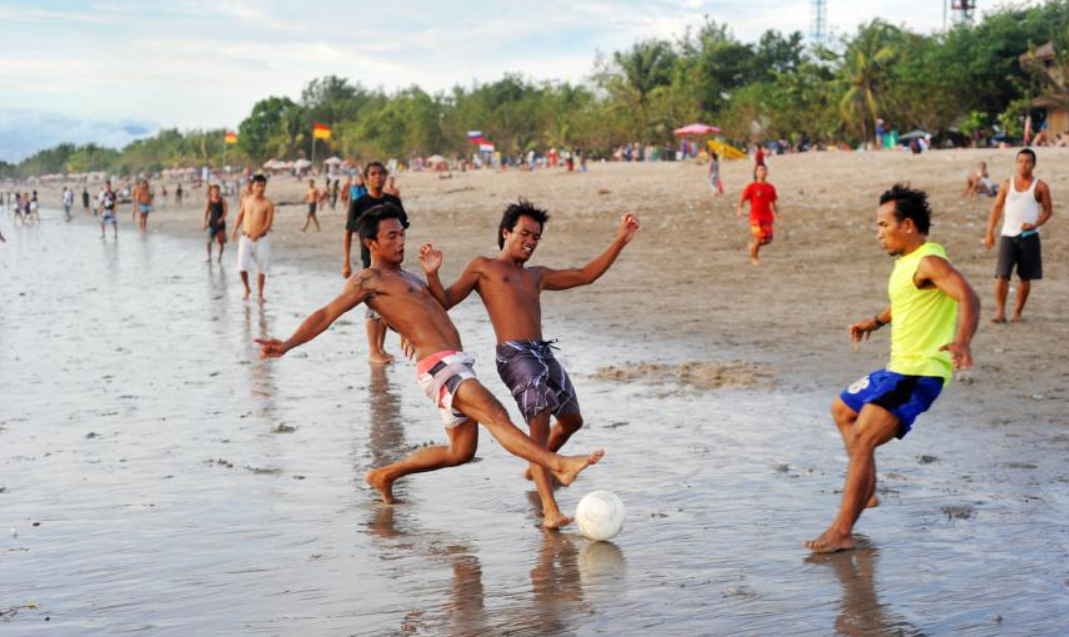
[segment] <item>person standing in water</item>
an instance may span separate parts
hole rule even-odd
[[[244,289],[243,299],[248,299],[251,294],[248,274],[250,266],[255,266],[257,271],[258,299],[261,303],[265,301],[264,290],[266,282],[266,276],[270,271],[272,260],[270,237],[268,235],[272,228],[275,211],[274,203],[265,196],[267,178],[259,173],[251,181],[252,193],[242,200],[231,238],[237,240],[239,230],[241,234],[238,246],[238,266]]]
[[[207,262],[211,263],[212,243],[218,243],[218,262],[221,263],[225,244],[227,240],[226,229],[226,218],[228,211],[228,205],[226,201],[221,195],[220,186],[212,185],[209,189],[209,200],[206,206],[202,230],[207,230]]]

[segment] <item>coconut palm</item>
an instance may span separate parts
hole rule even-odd
[[[890,68],[898,55],[893,36],[899,32],[896,28],[879,20],[875,21],[861,28],[858,35],[848,46],[843,56],[840,72],[845,91],[839,105],[844,126],[862,139],[869,139],[871,129],[869,124],[874,124],[883,105],[884,94],[890,79]]]

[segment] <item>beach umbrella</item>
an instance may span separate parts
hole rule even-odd
[[[899,136],[898,140],[907,140],[916,138],[920,139],[925,137],[929,134],[925,131],[920,129],[916,129],[910,132]]]
[[[340,165],[344,162],[342,159],[336,156],[334,156],[322,161],[326,165]]]
[[[715,126],[712,126],[699,123],[694,123],[677,129],[672,132],[677,136],[711,134],[718,134],[722,130]]]
[[[306,159],[301,159],[295,160],[292,164],[293,168],[302,169],[307,168],[312,166],[312,162]]]

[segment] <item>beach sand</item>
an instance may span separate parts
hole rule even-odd
[[[1065,414],[1065,242],[1060,210],[1069,154],[1043,150],[1037,173],[1053,187],[1056,216],[1044,231],[1047,280],[1036,284],[1022,325],[990,326],[993,256],[979,244],[991,199],[957,199],[967,169],[986,158],[996,178],[1007,174],[1013,152],[952,151],[921,156],[826,153],[772,158],[770,180],[779,188],[784,218],[758,269],[747,263],[747,222],[734,220],[734,206],[749,166],[725,163],[726,198],[712,199],[699,165],[592,165],[590,173],[402,175],[398,178],[411,219],[409,267],[419,243],[432,239],[446,252],[446,281],[475,253],[494,254],[497,219],[506,203],[525,195],[553,214],[535,262],[561,266],[581,263],[608,245],[624,212],[639,214],[644,229],[609,273],[591,288],[543,296],[546,337],[560,338],[561,358],[575,379],[588,424],[567,448],[576,452],[605,446],[609,456],[557,496],[567,513],[591,490],[612,489],[629,507],[625,531],[610,544],[539,531],[533,489],[520,478],[524,467],[484,434],[477,463],[399,482],[406,505],[382,508],[363,484],[363,472],[444,437],[437,415],[416,386],[412,363],[368,367],[361,311],[282,361],[260,361],[252,337],[283,336],[340,289],[342,208],[321,214],[324,231],[301,234],[303,205],[281,206],[273,235],[276,264],[265,306],[241,301],[232,243],[221,267],[205,265],[197,191],[189,190],[183,211],[161,206],[142,237],[122,210],[119,241],[100,240],[89,216],[68,224],[48,209],[39,228],[13,228],[1,217],[7,242],[0,249],[0,568],[0,625],[21,634],[476,635],[762,635],[893,634],[1061,635],[1069,608],[1065,568],[1069,434]],[[879,451],[881,508],[865,513],[858,527],[865,549],[810,559],[800,544],[826,527],[838,504],[846,458],[826,408],[841,387],[887,362],[887,332],[852,353],[845,326],[882,308],[891,261],[876,244],[874,220],[878,194],[897,179],[931,191],[936,212],[933,239],[944,243],[986,304],[970,381],[953,383],[908,437]],[[502,401],[508,397],[492,368],[492,328],[474,298],[452,312],[484,382]],[[304,183],[278,178],[267,189],[276,201],[298,201]]]

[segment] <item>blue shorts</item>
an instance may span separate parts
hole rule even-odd
[[[886,409],[899,419],[900,427],[896,437],[901,439],[910,431],[917,416],[929,409],[941,392],[944,384],[943,378],[934,376],[908,376],[880,369],[853,383],[840,394],[841,400],[852,410],[859,413],[864,405],[871,403]]]

